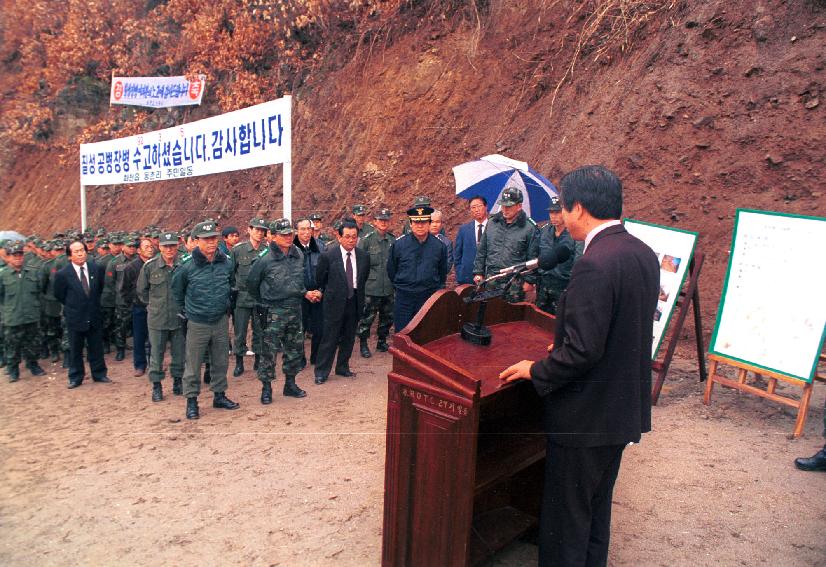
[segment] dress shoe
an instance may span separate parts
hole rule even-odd
[[[267,405],[272,403],[272,388],[270,382],[264,382],[262,385],[262,390],[260,400],[262,404]]]
[[[59,361],[60,360],[60,356],[59,352],[55,351],[56,352],[53,352],[50,359],[52,363],[55,363]]]
[[[376,346],[376,350],[379,352],[387,352],[389,349],[389,345],[387,342],[386,338],[379,338],[379,339]]]
[[[360,341],[360,353],[363,358],[370,358],[372,355],[369,349],[367,342],[367,338],[361,338]]]
[[[235,367],[233,371],[233,377],[238,377],[242,375],[245,371],[244,365],[243,356],[237,355],[235,357],[236,362]]]
[[[111,381],[108,377],[104,375],[104,376],[97,378],[93,378],[94,383],[95,382],[102,383],[111,383]]]
[[[37,362],[27,365],[28,370],[29,369],[33,376],[41,376],[46,374],[46,373],[39,365]]]
[[[125,349],[123,348],[117,348],[115,359],[117,361],[123,361],[125,358]]]
[[[799,458],[795,459],[795,465],[798,469],[806,471],[826,471],[826,445],[812,457],[806,458]]]
[[[71,379],[68,383],[68,389],[73,389],[78,387],[82,384],[82,380],[77,380],[73,381]]]
[[[259,354],[255,354],[254,357],[254,363],[253,370],[256,371],[259,369],[260,357],[260,355]]]
[[[152,394],[151,398],[153,402],[159,402],[163,400],[162,385],[159,381],[152,384]]]
[[[356,373],[348,369],[344,369],[342,370],[337,370],[336,369],[335,374],[340,376],[352,378],[356,376]]]
[[[199,410],[197,400],[197,398],[187,398],[186,411],[186,419],[199,419]]]
[[[69,353],[68,351],[64,351],[63,355],[62,368],[67,369],[69,368]]]
[[[173,378],[173,394],[176,395],[182,395],[182,378]]]
[[[15,367],[9,366],[6,371],[7,373],[9,382],[15,382],[19,380],[19,368]]]
[[[146,370],[144,369],[135,369],[134,373],[134,377],[141,377],[145,375]]]
[[[232,410],[237,409],[241,406],[239,404],[227,398],[224,392],[214,392],[213,407],[215,408]]]
[[[326,382],[327,380],[327,376],[319,375],[318,374],[314,376],[314,380],[315,384],[320,385]]]
[[[283,390],[283,395],[289,397],[302,398],[306,396],[306,392],[296,385],[295,381],[295,377],[291,377],[287,376],[285,382]]]

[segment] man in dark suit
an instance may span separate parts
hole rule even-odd
[[[584,166],[567,174],[561,181],[563,216],[573,239],[585,241],[585,253],[574,266],[569,286],[559,300],[554,344],[550,353],[544,360],[519,362],[501,373],[502,380],[531,379],[544,404],[544,428],[547,435],[546,468],[539,541],[540,565],[606,565],[608,552],[612,494],[624,447],[640,440],[641,434],[650,430],[651,357],[653,317],[658,301],[659,268],[656,256],[649,247],[625,231],[619,220],[622,212],[622,186],[619,178],[602,166]]]
[[[339,243],[328,247],[319,259],[316,275],[316,284],[322,292],[323,336],[318,350],[314,372],[316,384],[323,384],[328,378],[337,349],[338,351],[334,372],[339,376],[354,377],[355,373],[349,369],[349,360],[353,349],[357,324],[364,305],[366,284],[370,269],[369,255],[363,250],[356,247],[358,239],[358,227],[354,221],[347,218],[338,229]]]
[[[457,284],[473,284],[473,269],[477,248],[485,229],[488,219],[487,200],[481,196],[476,196],[470,199],[470,212],[473,220],[460,226],[455,242],[454,251],[456,278]]]
[[[95,382],[110,382],[103,354],[102,333],[102,321],[100,300],[104,282],[105,268],[88,259],[86,248],[82,241],[76,239],[65,248],[71,262],[56,273],[54,285],[54,296],[63,306],[63,312],[69,337],[69,351],[68,388],[72,389],[81,385],[85,375],[83,356],[84,341],[86,345],[92,377]]]

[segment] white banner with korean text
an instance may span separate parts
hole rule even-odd
[[[110,93],[110,105],[117,104],[158,108],[201,104],[205,86],[205,75],[198,75],[190,79],[185,76],[163,77],[117,77],[113,75]]]
[[[150,182],[198,176],[291,162],[291,96],[209,118],[166,129],[108,141],[80,145],[80,186]]]

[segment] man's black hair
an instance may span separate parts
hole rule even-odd
[[[488,203],[486,199],[486,198],[481,195],[474,195],[476,196],[471,197],[469,201],[469,204],[473,202],[475,200],[481,200],[486,207],[487,207]]]
[[[345,218],[342,222],[338,229],[339,236],[343,236],[343,232],[345,228],[350,228],[355,229],[358,233],[358,227],[354,219],[349,218]]]
[[[83,250],[88,252],[86,248],[85,242],[80,238],[74,238],[66,244],[65,249],[66,256],[70,258],[71,256],[71,245],[75,243],[79,243],[83,245]]]
[[[613,219],[619,219],[622,214],[622,184],[620,180],[615,174],[605,167],[600,165],[589,165],[580,167],[566,174],[562,179],[560,183],[561,198],[565,209],[570,212],[574,207],[578,203],[595,218],[600,220]]]

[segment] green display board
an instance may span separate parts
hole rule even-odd
[[[826,218],[744,209],[737,209],[735,224],[727,272],[709,352],[785,375],[809,383],[813,380],[826,331]]]

